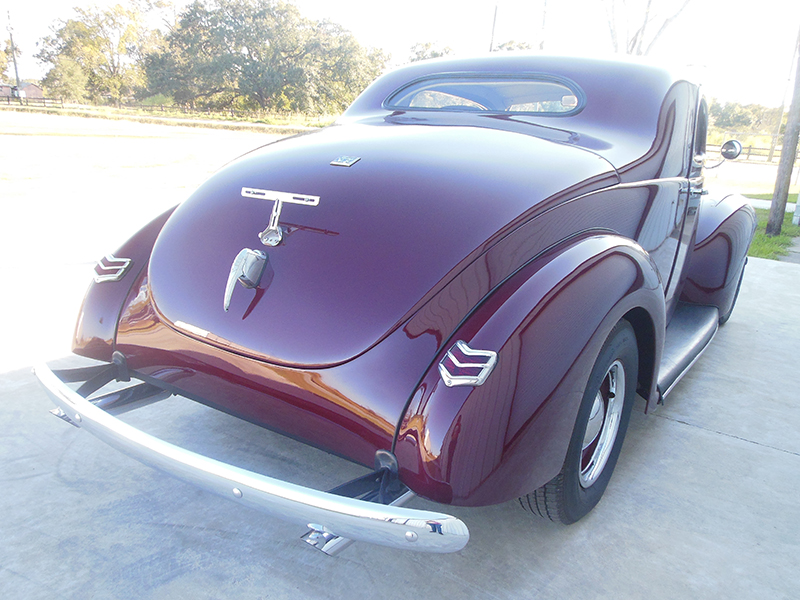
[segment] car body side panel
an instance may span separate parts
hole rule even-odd
[[[132,261],[128,271],[120,281],[93,282],[87,290],[79,315],[73,337],[72,349],[74,353],[99,360],[110,361],[113,353],[118,320],[126,298],[139,273],[146,267],[154,242],[166,221],[174,210],[174,207],[156,218],[143,228],[113,254],[118,258],[128,258]]]
[[[395,447],[402,480],[415,492],[436,501],[464,505],[482,505],[503,502],[536,489],[557,474],[561,468],[588,374],[603,342],[615,323],[631,310],[644,308],[651,316],[657,354],[664,340],[664,295],[657,275],[645,252],[637,245],[617,235],[602,234],[580,237],[535,259],[490,296],[450,339],[447,348],[457,339],[466,341],[472,348],[499,350],[498,364],[483,387],[446,387],[433,366],[417,388],[400,426]]]
[[[732,307],[750,243],[753,237],[756,225],[755,212],[744,197],[737,195],[729,195],[720,200],[711,198],[704,199],[700,207],[695,246],[689,263],[686,268],[686,276],[681,299],[686,302],[717,307],[721,315],[727,314]]]

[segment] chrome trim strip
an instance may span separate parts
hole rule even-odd
[[[434,512],[383,505],[347,498],[285,482],[227,464],[178,447],[134,428],[107,413],[76,393],[58,378],[46,364],[38,364],[33,371],[52,400],[74,424],[85,429],[110,445],[136,459],[221,496],[283,519],[305,525],[311,523],[320,524],[321,531],[345,538],[401,549],[440,553],[454,552],[463,548],[469,540],[469,531],[462,521],[449,515]]]

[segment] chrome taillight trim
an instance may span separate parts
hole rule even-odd
[[[450,349],[438,365],[440,374],[446,386],[450,387],[459,386],[481,386],[489,376],[497,363],[498,355],[496,351],[471,349],[465,341],[458,340]],[[465,375],[452,372],[448,365],[448,361],[458,369],[468,368],[480,370],[476,375]],[[454,353],[455,349],[465,357],[473,360],[467,362],[459,360]]]
[[[122,279],[127,272],[132,262],[132,259],[126,258],[119,258],[109,254],[96,263],[94,281],[97,283],[118,281]]]

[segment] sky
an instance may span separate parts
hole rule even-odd
[[[542,11],[546,1],[545,51],[557,54],[601,56],[612,52],[604,4],[599,0],[406,0],[399,2],[381,2],[374,0],[293,0],[303,15],[314,20],[329,19],[349,29],[362,45],[379,48],[392,55],[392,65],[407,63],[414,43],[432,42],[451,48],[458,57],[484,54],[489,50],[495,6],[497,11],[494,35],[495,45],[512,40],[538,47],[542,34]],[[706,96],[726,101],[779,106],[786,96],[787,105],[793,53],[800,26],[800,3],[787,0],[691,0],[687,7],[658,40],[648,57],[655,62],[679,69],[690,68],[693,78],[703,83]],[[119,0],[2,0],[0,17],[5,29],[9,10],[15,41],[24,53],[19,61],[20,78],[41,78],[45,69],[34,60],[37,40],[49,34],[49,27],[58,19],[70,18],[73,6],[110,5]],[[684,0],[654,0],[668,17]],[[641,0],[627,0],[630,6]]]

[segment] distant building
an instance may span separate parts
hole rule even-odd
[[[43,98],[44,96],[43,89],[38,85],[34,83],[22,83],[20,86],[21,93],[18,95],[20,96],[30,98]],[[13,86],[5,84],[0,84],[0,97],[15,97],[19,96],[15,93],[16,86]]]
[[[22,83],[20,87],[24,93],[26,98],[43,98],[44,94],[43,89],[38,85],[34,83]]]

